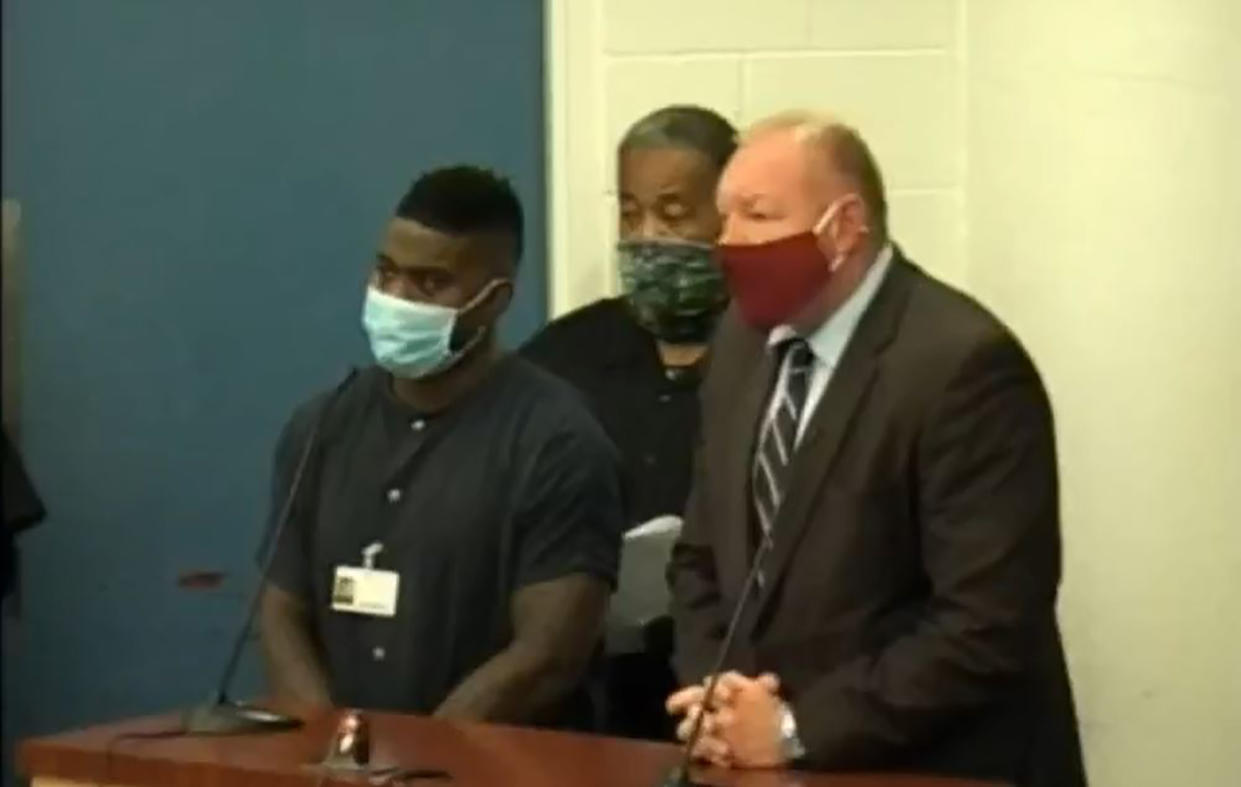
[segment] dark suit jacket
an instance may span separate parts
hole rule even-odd
[[[768,581],[752,600],[727,666],[752,675],[769,670],[779,675],[813,768],[915,771],[1007,780],[1024,787],[1071,787],[1084,784],[1073,704],[1054,612],[1060,568],[1057,474],[1051,408],[1036,369],[1014,336],[979,304],[921,272],[898,254],[857,327],[794,456],[765,571]],[[698,681],[709,671],[730,611],[739,597],[755,542],[749,478],[757,430],[776,370],[762,335],[728,314],[718,332],[702,394],[702,434],[684,531],[669,569],[677,628],[677,668],[684,682]]]

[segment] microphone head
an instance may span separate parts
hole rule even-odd
[[[332,762],[346,762],[355,766],[367,766],[370,761],[371,745],[370,726],[368,720],[357,710],[349,710],[344,713],[339,721],[332,745],[332,750],[328,760]]]

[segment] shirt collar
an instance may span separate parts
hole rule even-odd
[[[817,360],[830,368],[835,368],[862,315],[872,301],[890,266],[893,258],[893,248],[890,242],[885,244],[857,288],[842,305],[838,308],[806,339]],[[768,349],[773,348],[782,342],[797,336],[797,332],[789,325],[783,323],[770,331],[767,342]]]

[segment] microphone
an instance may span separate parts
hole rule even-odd
[[[740,596],[736,603],[705,688],[700,710],[684,746],[680,764],[670,772],[662,783],[661,787],[712,787],[709,783],[694,781],[690,774],[694,749],[702,735],[707,711],[711,705],[720,676],[732,649],[742,615],[757,584],[764,559],[772,546],[772,539],[765,533],[756,550]]]
[[[352,368],[347,376],[331,391],[312,423],[278,516],[265,536],[260,549],[262,555],[258,581],[251,595],[246,612],[215,690],[206,702],[185,711],[182,717],[182,733],[188,735],[224,735],[296,729],[302,725],[302,719],[228,699],[228,688],[234,676],[257,613],[264,587],[278,548],[280,539],[291,516],[292,509],[311,456],[318,442],[318,435],[327,413],[358,373]]]

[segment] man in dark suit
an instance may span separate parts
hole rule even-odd
[[[702,396],[702,435],[685,527],[669,568],[677,627],[677,668],[686,688],[669,698],[669,712],[686,715],[678,731],[685,739],[707,700],[698,757],[734,767],[798,767],[917,771],[1006,781],[1023,786],[1070,787],[1085,784],[1071,693],[1053,607],[1061,574],[1057,474],[1051,408],[1035,366],[1010,331],[976,302],[921,272],[889,241],[882,178],[863,140],[849,127],[804,113],[787,113],[754,127],[722,175],[717,198],[724,226],[717,251],[735,303],[717,333]],[[704,685],[757,551],[761,566],[715,695],[705,698]]]

